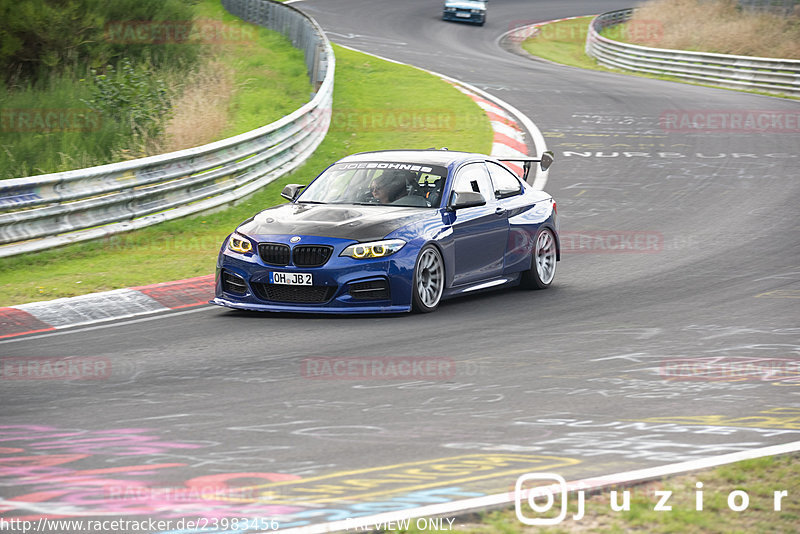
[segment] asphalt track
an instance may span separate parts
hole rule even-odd
[[[798,116],[799,103],[768,97],[554,65],[514,55],[498,47],[497,37],[520,21],[539,21],[629,7],[630,2],[492,0],[484,28],[441,22],[438,1],[312,0],[293,4],[317,19],[336,42],[453,76],[497,95],[527,114],[541,128],[557,159],[546,187],[556,198],[567,245],[552,289],[534,293],[513,289],[445,302],[435,314],[386,317],[262,316],[205,308],[0,342],[4,360],[75,357],[96,370],[96,380],[5,380],[0,384],[2,472],[0,518],[82,517],[170,519],[173,530],[178,519],[254,517],[278,520],[283,528],[510,490],[517,476],[532,471],[554,472],[573,480],[799,440],[800,427],[799,235],[800,177],[797,129],[718,128],[713,131],[676,131],[663,124],[668,114],[753,111]],[[324,371],[327,357],[383,364],[383,374],[337,377]],[[385,374],[401,363],[417,363],[415,378],[392,379]]]

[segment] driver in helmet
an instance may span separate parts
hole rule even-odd
[[[413,178],[412,172],[408,171],[394,169],[385,171],[373,180],[370,189],[373,196],[382,204],[390,204],[407,195],[408,178]]]

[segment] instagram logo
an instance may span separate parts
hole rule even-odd
[[[528,473],[520,476],[516,481],[514,494],[516,515],[519,521],[526,525],[537,526],[553,525],[561,523],[567,516],[567,484],[564,478],[560,475],[548,473]],[[528,517],[523,509],[524,505],[537,514],[545,514],[553,508],[555,499],[554,495],[556,492],[560,493],[560,511],[556,517]],[[530,487],[530,481],[542,481],[551,482],[546,487],[539,484]],[[540,502],[543,498],[544,502]]]
[[[523,474],[516,480],[514,496],[516,517],[521,523],[531,526],[544,526],[560,524],[567,516],[568,492],[573,491],[577,497],[577,512],[572,515],[572,520],[579,521],[585,517],[585,490],[605,488],[609,490],[609,510],[616,512],[631,511],[631,489],[625,489],[621,492],[617,489],[621,481],[624,487],[634,481],[630,480],[626,481],[615,480],[616,476],[610,476],[567,483],[564,478],[556,474],[546,473]],[[746,510],[750,503],[750,497],[746,491],[739,489],[727,493],[727,505],[731,511],[738,512]],[[653,497],[659,498],[652,508],[653,512],[671,512],[673,507],[669,502],[673,495],[673,490],[662,489],[652,491]],[[704,482],[697,481],[695,485],[695,511],[703,511]],[[773,511],[782,511],[782,499],[788,496],[788,490],[773,491]],[[554,516],[555,493],[560,493],[561,500],[559,514]]]

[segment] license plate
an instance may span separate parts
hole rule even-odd
[[[313,278],[311,273],[295,273],[275,272],[271,272],[269,277],[270,283],[274,284],[291,285],[312,285]]]
[[[468,13],[459,13],[461,12],[457,13],[456,14],[457,17],[468,18],[472,15]]]

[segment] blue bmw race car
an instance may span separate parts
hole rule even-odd
[[[215,304],[245,310],[331,313],[432,312],[442,299],[492,287],[517,284],[534,289],[544,289],[552,283],[560,255],[556,203],[548,193],[534,189],[496,158],[480,154],[431,149],[370,152],[349,156],[331,165],[309,185],[287,185],[281,194],[291,202],[264,210],[242,224],[224,241],[218,257]],[[526,176],[533,161],[546,170],[552,161],[552,153],[545,152],[540,159],[508,160],[524,162]]]

